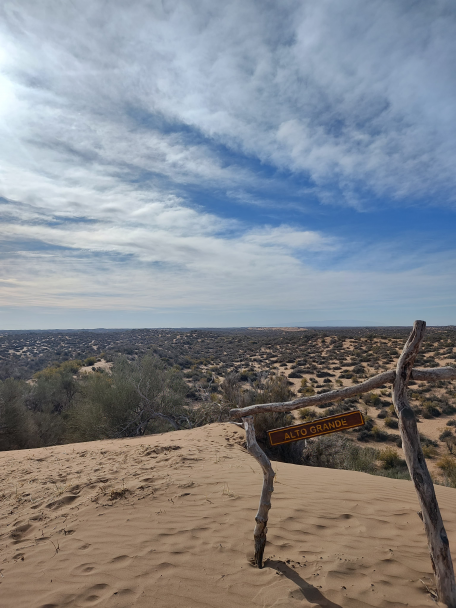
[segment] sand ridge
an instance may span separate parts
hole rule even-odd
[[[359,608],[367,606],[436,606],[420,580],[432,584],[431,567],[413,483],[354,472],[273,463],[277,471],[263,571],[252,567],[254,521],[262,480],[259,467],[243,448],[244,432],[232,424],[215,424],[197,429],[131,439],[101,441],[0,453],[0,510],[1,534],[0,595],[2,608],[112,607],[197,608],[206,607],[298,607]],[[456,552],[456,489],[435,487],[454,556]]]

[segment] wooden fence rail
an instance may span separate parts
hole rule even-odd
[[[233,419],[242,419],[246,434],[247,449],[260,465],[263,471],[263,484],[259,507],[255,520],[254,540],[255,544],[255,561],[261,569],[266,540],[268,517],[273,489],[274,474],[270,461],[256,441],[254,426],[254,415],[267,412],[290,412],[299,408],[311,406],[318,406],[362,394],[387,384],[393,384],[393,402],[398,419],[404,453],[410,476],[415,486],[421,508],[420,516],[424,523],[435,579],[439,601],[451,608],[456,608],[456,585],[448,538],[442,520],[433,485],[421,447],[415,415],[408,401],[407,388],[410,380],[431,382],[456,379],[456,368],[447,367],[427,369],[412,367],[424,336],[426,325],[425,321],[415,321],[412,331],[399,358],[396,369],[379,374],[357,385],[308,397],[303,397],[287,402],[252,405],[248,407],[232,409],[230,413]]]
[[[318,406],[362,394],[381,387],[386,384],[393,384],[396,377],[396,370],[391,370],[377,375],[359,384],[341,389],[312,396],[299,398],[292,401],[253,405],[242,408],[230,409],[230,417],[237,419],[252,415],[268,412],[288,412],[305,407],[314,406]],[[410,379],[416,381],[430,381],[449,380],[456,379],[456,368],[450,367],[444,367],[431,369],[417,368],[412,369]]]

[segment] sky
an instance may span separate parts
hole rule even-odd
[[[456,4],[451,0],[232,0],[227,3],[212,0],[5,0],[0,6],[0,329],[358,325],[411,325],[416,318],[433,325],[456,324]]]

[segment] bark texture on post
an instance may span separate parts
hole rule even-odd
[[[257,460],[263,471],[263,484],[258,511],[255,519],[256,523],[254,531],[255,553],[255,562],[261,570],[263,563],[263,557],[266,540],[267,531],[268,513],[271,507],[271,495],[274,489],[273,484],[275,474],[269,460],[258,444],[256,440],[253,416],[248,416],[243,418],[244,427],[246,432],[247,451]]]
[[[436,497],[434,488],[421,447],[420,440],[414,413],[409,404],[407,394],[407,386],[412,374],[413,364],[424,336],[426,325],[425,321],[415,321],[413,329],[405,345],[397,365],[395,380],[393,386],[393,403],[399,419],[399,425],[406,462],[417,493],[421,508],[422,518],[425,526],[432,565],[434,571],[439,601],[451,608],[456,608],[456,585],[448,538],[443,523]],[[419,373],[413,376],[419,377],[422,370],[415,370]]]

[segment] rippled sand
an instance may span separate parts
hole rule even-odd
[[[366,606],[436,606],[420,579],[432,586],[431,567],[422,523],[417,515],[418,503],[412,484],[354,472],[274,464],[279,473],[272,502],[264,570],[251,567],[254,521],[262,479],[258,464],[242,449],[244,431],[228,423],[137,439],[103,441],[0,454],[0,496],[1,548],[0,605],[4,608],[110,607],[172,608],[295,607],[360,608]],[[453,552],[456,558],[456,490],[437,486],[437,494]]]

